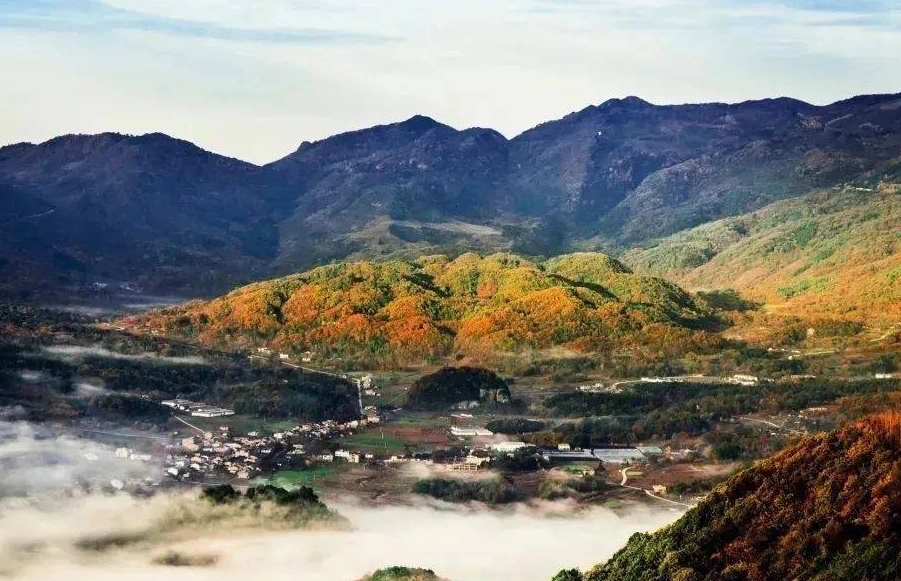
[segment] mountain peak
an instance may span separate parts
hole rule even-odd
[[[652,107],[653,104],[636,96],[629,96],[622,98],[615,98],[609,99],[601,104],[599,107],[628,107],[637,108]]]
[[[417,114],[403,121],[363,128],[342,133],[316,141],[303,141],[294,153],[286,157],[289,158],[298,153],[306,152],[323,147],[340,147],[345,145],[349,142],[356,142],[360,140],[381,139],[405,139],[416,138],[432,129],[441,128],[451,131],[455,130],[427,116]]]
[[[406,127],[426,130],[434,127],[443,126],[443,124],[428,116],[417,114],[398,124]]]

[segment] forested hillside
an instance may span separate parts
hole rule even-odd
[[[485,404],[489,407],[511,403],[512,399],[509,387],[503,379],[488,369],[462,366],[464,367],[444,367],[435,372],[419,378],[411,387],[407,396],[407,402],[412,408],[443,410],[461,403],[469,404],[474,402],[478,404]]]
[[[635,534],[621,551],[583,576],[586,581],[767,581],[785,578],[800,581],[890,581],[901,577],[901,535],[898,523],[901,518],[901,416],[895,413],[867,418],[828,434],[811,438],[733,477],[673,525],[652,534]],[[575,571],[566,571],[560,578],[574,580],[583,578]]]
[[[317,357],[342,356],[388,365],[461,353],[471,356],[559,347],[578,352],[621,352],[651,346],[654,356],[690,348],[701,349],[717,344],[717,339],[705,330],[717,322],[712,312],[678,287],[660,279],[633,274],[620,263],[604,255],[586,253],[564,256],[540,264],[509,253],[483,257],[469,253],[452,260],[443,256],[424,257],[416,262],[364,262],[332,264],[288,277],[250,285],[213,300],[158,311],[125,321],[130,328],[198,339],[205,343],[251,346],[264,343],[292,354],[311,350]]]
[[[775,203],[753,213],[721,220],[665,238],[654,245],[628,252],[621,258],[636,270],[666,277],[690,289],[736,288],[745,296],[783,314],[850,319],[867,324],[893,324],[901,320],[901,185],[887,181],[879,181],[865,188],[845,188],[825,191],[799,198]]]

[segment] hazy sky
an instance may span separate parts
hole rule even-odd
[[[822,104],[860,93],[901,91],[901,2],[894,0],[39,0],[0,0],[0,142],[39,141],[64,133],[114,131],[133,133],[160,131],[193,141],[209,149],[257,162],[270,161],[291,152],[299,143],[350,129],[399,120],[420,112],[457,127],[488,126],[511,136],[538,123],[610,98],[634,94],[656,103],[739,100],[787,95]]]

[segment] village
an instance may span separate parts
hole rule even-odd
[[[537,419],[454,406],[443,413],[420,413],[400,407],[407,388],[403,382],[384,385],[369,373],[326,371],[309,367],[315,356],[307,351],[298,357],[259,347],[249,353],[249,360],[342,378],[355,384],[359,416],[346,422],[330,419],[287,426],[282,423],[257,423],[227,407],[178,397],[157,402],[172,410],[170,425],[177,427],[152,453],[119,446],[115,456],[126,460],[161,463],[162,483],[170,486],[224,484],[239,486],[275,481],[292,486],[326,475],[334,476],[330,481],[319,480],[317,484],[330,486],[341,481],[340,474],[355,474],[359,481],[391,479],[406,466],[434,476],[443,473],[452,478],[482,478],[492,474],[508,474],[520,464],[538,465],[545,479],[568,475],[600,477],[612,486],[641,493],[661,501],[683,503],[682,495],[674,496],[669,489],[684,490],[684,484],[724,476],[740,464],[711,457],[711,447],[699,437],[684,437],[625,444],[614,439],[581,447],[571,443],[541,441],[511,432],[496,433],[487,427],[494,421],[524,421],[552,427],[565,421],[541,416]],[[695,375],[671,376],[646,376],[634,379],[595,381],[561,388],[584,394],[615,394],[665,383],[716,383],[743,386],[771,385],[773,380],[745,373],[722,377]],[[798,437],[829,410],[814,406],[794,416],[775,417],[753,414],[724,420],[724,424],[743,425],[755,431],[760,442]],[[702,497],[697,495],[683,500],[695,502]]]
[[[244,434],[234,433],[227,427],[223,426],[213,431],[203,431],[196,427],[198,435],[185,437],[166,455],[165,472],[169,477],[188,482],[204,482],[223,477],[245,480],[288,467],[299,467],[319,462],[334,462],[335,458],[354,463],[375,459],[371,454],[365,456],[338,449],[328,445],[332,440],[379,422],[380,418],[375,408],[364,409],[365,416],[358,420],[342,423],[331,420],[315,423],[305,423],[288,430],[265,435],[255,431]]]
[[[668,467],[658,478],[664,482],[671,476],[668,472],[679,472],[678,465],[688,466],[703,459],[701,451],[694,442],[622,445],[612,444],[582,448],[563,443],[551,446],[537,445],[491,432],[471,414],[459,411],[415,419],[429,426],[433,437],[423,440],[415,430],[409,431],[401,449],[377,446],[379,432],[385,440],[384,431],[400,423],[413,421],[407,411],[364,404],[364,398],[374,401],[380,391],[373,376],[368,374],[356,379],[343,376],[357,384],[361,414],[358,419],[342,422],[331,420],[303,424],[269,433],[258,431],[240,432],[225,425],[201,428],[191,423],[195,417],[213,420],[234,416],[233,410],[182,399],[161,401],[175,412],[189,417],[173,416],[193,432],[167,447],[163,471],[169,479],[177,482],[198,484],[226,482],[236,484],[269,479],[281,473],[312,472],[326,466],[331,473],[345,465],[357,465],[361,468],[400,467],[407,464],[426,467],[431,471],[458,473],[489,471],[517,455],[532,456],[549,469],[559,468],[573,474],[616,473],[615,483],[626,487],[627,475],[640,476],[644,474],[633,467],[664,465]],[[581,392],[618,392],[629,384],[675,382],[720,379],[739,385],[753,385],[767,380],[756,376],[735,375],[728,378],[674,377],[648,377],[606,385],[600,382],[576,387]],[[788,431],[754,418],[735,418],[736,422],[753,424],[775,436]],[[279,363],[293,365],[289,358],[272,353],[258,352],[255,357],[271,357]],[[647,485],[647,493],[653,495],[666,493],[666,485],[654,482]],[[361,448],[353,444],[362,438],[374,440],[377,444]],[[690,471],[702,472],[698,467],[692,467]],[[790,433],[801,433],[793,428]]]
[[[374,413],[365,418],[345,423],[331,421],[300,425],[290,430],[264,435],[257,432],[234,434],[226,427],[182,439],[180,443],[172,446],[166,457],[165,472],[169,477],[186,482],[203,482],[230,477],[236,480],[247,480],[290,467],[295,468],[338,462],[375,465],[419,463],[452,471],[473,471],[490,468],[494,459],[533,447],[524,442],[506,440],[486,442],[473,442],[468,439],[474,436],[484,438],[494,435],[484,428],[452,426],[448,432],[458,440],[452,448],[457,453],[440,456],[430,452],[399,454],[362,453],[341,448],[338,440],[379,421]],[[666,453],[658,446],[647,446],[574,449],[564,443],[555,448],[534,447],[534,452],[550,464],[581,464],[593,470],[603,464],[623,465],[647,462],[651,457],[661,457]],[[670,457],[687,457],[692,450],[667,451]],[[134,454],[127,449],[122,454]]]

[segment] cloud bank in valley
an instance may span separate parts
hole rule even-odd
[[[506,513],[420,506],[370,508],[347,504],[334,507],[351,520],[353,530],[268,532],[213,530],[187,541],[145,542],[131,548],[96,554],[80,553],[73,545],[85,536],[133,531],[171,510],[175,499],[156,498],[146,502],[115,496],[56,508],[51,516],[34,508],[9,510],[0,519],[0,545],[40,547],[26,552],[7,551],[5,564],[0,550],[0,572],[5,568],[15,580],[90,579],[94,581],[156,581],[163,576],[170,581],[245,581],[250,570],[258,578],[268,580],[351,581],[378,568],[398,564],[430,568],[452,581],[475,581],[506,578],[521,581],[546,581],[562,567],[588,567],[606,558],[622,546],[633,532],[654,530],[678,518],[677,512],[636,509],[622,516],[600,507],[577,516],[553,516],[539,510],[522,508]],[[216,563],[205,567],[163,567],[153,561],[173,552],[184,556],[206,558]]]
[[[137,499],[124,494],[79,494],[73,497],[68,492],[89,490],[113,479],[128,480],[160,472],[157,466],[115,458],[112,448],[88,440],[55,434],[24,422],[0,422],[0,574],[16,580],[41,581],[88,579],[95,581],[157,581],[164,576],[168,581],[245,581],[249,571],[265,580],[352,581],[376,569],[397,564],[429,568],[454,581],[508,578],[520,581],[546,581],[561,567],[588,567],[611,556],[634,532],[654,530],[678,518],[679,511],[638,507],[616,512],[601,507],[575,513],[571,504],[555,503],[498,511],[428,502],[416,505],[372,507],[344,500],[328,503],[351,522],[351,527],[311,531],[283,529],[264,518],[238,515],[212,518],[212,506],[200,502],[191,491]],[[206,566],[169,568],[157,562],[172,553],[203,562]],[[126,538],[121,547],[101,551],[83,548],[85,540]]]
[[[58,345],[53,345],[41,349],[44,353],[70,361],[83,359],[89,357],[96,357],[134,361],[148,361],[162,364],[179,365],[204,365],[208,363],[202,356],[185,356],[177,357],[160,355],[156,353],[126,354],[110,350],[100,346]]]
[[[114,480],[125,482],[159,475],[160,467],[153,464],[116,458],[114,449],[89,440],[63,435],[56,435],[44,428],[25,422],[0,421],[0,498],[65,492],[71,489],[88,490],[109,485]]]

